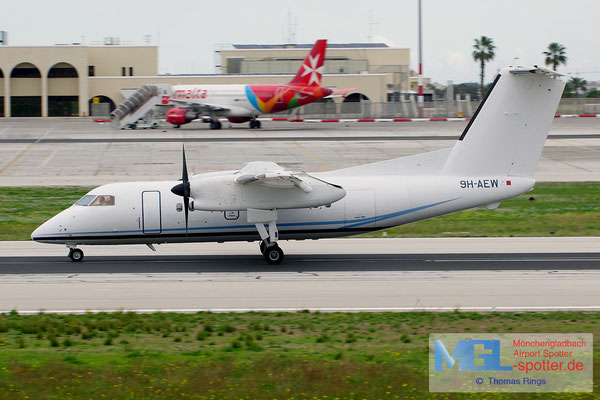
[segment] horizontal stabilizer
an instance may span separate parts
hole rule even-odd
[[[346,95],[357,90],[356,88],[349,88],[347,89],[343,89],[333,90],[331,94],[325,98],[345,97],[346,97]]]
[[[564,76],[564,74],[561,74],[553,70],[548,70],[550,69],[543,68],[536,66],[533,67],[535,68],[530,68],[518,67],[511,69],[508,71],[512,74],[540,74],[549,76],[553,77],[557,77]]]

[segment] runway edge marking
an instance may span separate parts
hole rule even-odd
[[[495,307],[489,306],[455,307],[443,306],[421,307],[318,307],[256,308],[176,308],[154,309],[129,309],[125,308],[109,309],[76,309],[48,310],[44,309],[38,310],[0,310],[0,313],[7,313],[15,311],[20,315],[53,314],[72,314],[132,312],[139,313],[192,313],[205,312],[222,313],[271,312],[297,312],[307,310],[313,312],[432,312],[449,312],[460,311],[471,312],[475,311],[484,312],[513,312],[536,311],[600,311],[600,305],[594,305],[590,306],[499,306]]]

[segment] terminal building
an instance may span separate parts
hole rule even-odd
[[[0,45],[0,117],[29,117],[106,116],[132,92],[145,84],[236,84],[286,83],[296,72],[313,44],[281,45],[238,45],[218,46],[215,54],[218,73],[186,75],[158,74],[158,47],[120,45],[118,40],[101,45],[87,46],[78,44],[46,46],[14,46]],[[416,94],[416,78],[410,70],[410,49],[392,48],[380,43],[352,43],[348,44],[328,44],[324,68],[323,85],[332,88],[355,88],[354,92],[336,102],[367,101],[381,103],[398,101],[399,97]],[[426,91],[426,100],[432,96],[431,91]]]

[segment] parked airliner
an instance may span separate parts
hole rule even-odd
[[[175,108],[169,109],[166,114],[166,120],[177,128],[205,115],[212,129],[221,129],[221,123],[217,117],[226,117],[231,123],[239,123],[250,122],[250,128],[260,128],[261,124],[256,118],[262,114],[269,114],[288,110],[311,103],[332,95],[341,95],[355,89],[345,89],[335,90],[321,86],[327,40],[318,40],[315,44],[292,80],[286,84],[255,84],[245,85],[241,84],[215,85],[177,85],[172,87],[169,95],[162,96],[162,104],[176,104]]]
[[[536,67],[530,68],[517,67],[503,69],[496,77],[487,94],[453,148],[331,171],[315,173],[288,170],[272,162],[262,161],[249,162],[237,170],[188,175],[184,151],[182,181],[117,183],[100,186],[92,190],[69,208],[47,221],[32,233],[32,240],[45,243],[58,243],[68,246],[71,260],[81,261],[84,255],[78,245],[146,244],[151,248],[156,244],[178,242],[229,241],[260,241],[260,249],[269,264],[278,264],[285,256],[278,244],[279,239],[312,239],[347,236],[396,226],[482,205],[491,210],[497,208],[502,201],[531,190],[535,186],[534,173],[564,87],[556,72]]]

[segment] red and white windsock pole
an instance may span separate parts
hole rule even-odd
[[[424,97],[423,93],[422,80],[422,27],[422,7],[421,0],[418,0],[418,37],[419,45],[418,43],[419,55],[419,60],[418,83],[418,113],[420,118],[423,118]]]

